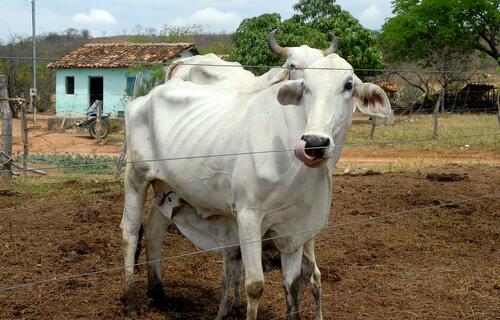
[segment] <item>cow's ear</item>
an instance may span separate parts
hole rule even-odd
[[[280,104],[284,105],[288,105],[292,104],[295,105],[299,105],[304,91],[304,86],[302,80],[296,80],[288,82],[280,88],[277,97]]]
[[[353,112],[356,107],[363,113],[374,116],[387,117],[391,114],[391,106],[388,98],[384,91],[378,86],[374,84],[370,83],[357,83],[354,89],[353,98],[354,96],[354,101]]]

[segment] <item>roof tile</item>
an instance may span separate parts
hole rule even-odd
[[[193,50],[196,52],[195,44],[189,43],[97,43],[87,43],[81,47],[68,53],[61,58],[49,64],[48,67],[56,69],[81,68],[117,68],[128,67],[138,64],[161,64],[178,55],[185,50]]]

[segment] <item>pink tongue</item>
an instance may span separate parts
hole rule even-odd
[[[314,160],[315,159],[306,154],[305,150],[304,150],[306,146],[306,141],[302,140],[298,140],[295,147],[295,155],[296,157],[307,165],[312,163]]]

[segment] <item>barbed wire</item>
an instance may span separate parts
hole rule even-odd
[[[17,168],[5,170],[0,170],[0,174],[4,173],[27,172],[38,170],[50,170],[65,169],[89,167],[100,167],[108,165],[145,163],[169,161],[190,160],[208,158],[214,158],[234,156],[243,156],[265,154],[283,153],[290,152],[295,152],[296,148],[288,148],[290,149],[257,151],[247,152],[241,152],[221,154],[184,156],[174,157],[155,159],[120,161],[113,160],[96,163],[79,164],[59,166],[54,166],[35,168]],[[456,136],[434,139],[435,138],[426,138],[402,141],[398,140],[388,141],[378,141],[363,143],[344,144],[326,147],[314,147],[304,148],[304,150],[327,149],[332,149],[342,147],[349,148],[371,146],[379,145],[406,144],[425,142],[447,141],[457,139],[464,139],[476,137],[493,136],[500,135],[500,132],[499,132],[481,134]]]
[[[427,276],[439,273],[445,272],[449,272],[448,267],[441,267],[435,268],[430,271],[417,273],[412,277],[404,278],[393,281],[382,285],[367,289],[359,291],[344,298],[327,300],[326,302],[321,302],[319,306],[314,306],[310,307],[294,312],[289,313],[276,317],[271,318],[270,320],[276,320],[285,318],[305,312],[311,310],[334,304],[347,298],[351,298],[385,289],[393,285],[399,284],[414,280],[422,276]],[[465,260],[468,263],[474,261],[486,259],[492,257],[498,256],[500,252],[496,251],[492,253],[478,257],[466,258],[461,260]],[[460,263],[455,260],[455,263],[463,266],[463,261]]]
[[[447,207],[452,207],[462,203],[490,198],[500,197],[500,193],[489,194],[455,201],[443,204],[439,204],[405,210],[389,214],[365,219],[361,219],[349,222],[330,225],[300,231],[287,234],[270,237],[262,239],[244,242],[240,244],[231,244],[208,249],[199,250],[178,255],[161,258],[119,267],[109,268],[88,272],[56,277],[19,284],[12,285],[8,287],[0,288],[0,293],[28,287],[31,287],[50,283],[67,281],[76,278],[90,276],[122,270],[127,268],[140,266],[165,261],[171,261],[194,256],[200,254],[213,252],[225,249],[238,247],[241,245],[245,245],[264,242],[282,238],[292,237],[297,235],[301,235],[309,233],[318,232],[325,230],[336,229],[354,225],[367,223],[394,218],[410,214],[432,210]]]
[[[62,62],[74,62],[91,64],[92,63],[112,63],[118,65],[111,68],[124,68],[132,66],[143,65],[147,66],[158,65],[169,66],[177,61],[158,62],[130,60],[113,60],[103,59],[99,60],[89,59],[54,58],[37,57],[35,60],[40,61],[44,61],[55,62],[59,60]],[[302,70],[329,70],[350,71],[348,70],[367,72],[418,73],[443,74],[444,73],[470,73],[472,71],[450,70],[431,70],[409,69],[392,69],[370,68],[337,68],[315,67],[296,67],[293,69]],[[183,65],[213,67],[238,68],[274,68],[291,69],[286,66],[272,65],[230,64],[191,63],[183,63]],[[33,57],[19,56],[0,56],[0,59],[9,60],[27,60],[32,61]],[[485,72],[478,70],[471,73],[483,73]],[[128,64],[131,66],[119,66],[119,64]],[[497,74],[495,71],[493,74]]]

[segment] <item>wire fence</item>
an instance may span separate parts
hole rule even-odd
[[[0,170],[0,174],[7,173],[29,172],[33,172],[37,170],[47,170],[70,169],[90,167],[101,167],[107,164],[112,165],[136,164],[140,163],[163,162],[185,160],[189,160],[209,158],[235,157],[242,156],[271,154],[280,153],[288,153],[295,152],[296,148],[286,148],[288,149],[276,150],[268,150],[248,152],[242,152],[219,154],[196,155],[171,157],[167,158],[154,159],[117,161],[113,160],[107,161],[101,161],[94,163],[90,163],[70,165],[62,165],[22,169],[24,168],[15,168],[7,170]],[[398,140],[388,141],[376,141],[364,143],[348,144],[337,145],[326,147],[316,147],[304,148],[304,150],[325,149],[348,148],[389,145],[398,145],[411,144],[425,142],[445,141],[459,139],[465,139],[477,137],[497,136],[500,135],[500,130],[499,132],[495,132],[472,135],[464,135],[439,138],[440,139],[431,138],[415,139],[402,141]]]
[[[120,271],[128,267],[145,265],[162,261],[167,262],[190,257],[201,254],[218,251],[258,242],[263,242],[305,234],[342,228],[356,225],[372,223],[385,220],[401,218],[416,213],[434,210],[441,208],[450,207],[469,202],[500,197],[500,193],[492,193],[485,195],[456,200],[452,202],[415,208],[381,215],[364,219],[360,219],[348,222],[318,227],[293,233],[265,238],[260,240],[227,245],[204,250],[200,250],[184,253],[179,255],[163,257],[159,259],[142,262],[132,265],[101,269],[96,271],[91,271],[66,275],[57,275],[53,277],[22,283],[13,284],[0,289],[0,293],[52,283],[63,282],[77,278],[94,276],[102,274]],[[30,172],[38,170],[54,170],[76,168],[99,167],[105,165],[146,163],[213,158],[232,157],[294,152],[296,148],[288,148],[280,150],[270,150],[200,155],[186,155],[157,159],[117,161],[113,160],[103,162],[72,165],[61,165],[41,167],[34,169],[14,168],[7,170],[0,170],[0,174],[22,172]],[[441,141],[479,137],[492,137],[500,135],[500,131],[487,133],[436,138],[427,138],[407,140],[375,141],[363,143],[335,145],[327,148],[337,148],[341,147],[350,148],[372,146],[416,144],[416,143]],[[422,276],[443,272],[447,272],[447,268],[437,268],[427,272],[421,272],[414,277],[392,282],[357,292],[347,297],[353,297],[385,289],[394,284],[407,282]],[[354,71],[388,72],[397,72],[402,73],[409,72],[434,74],[451,73],[470,73],[470,71],[449,70],[386,69],[355,68]],[[244,68],[288,68],[281,66],[259,65],[232,65],[186,63],[183,65],[211,67]],[[148,61],[113,60],[108,62],[136,65],[159,65],[168,66],[172,62],[160,63],[152,63]],[[26,60],[33,61],[32,57],[0,56],[0,59],[9,60]],[[107,62],[103,60],[62,59],[65,61],[73,61],[82,63]],[[334,70],[353,70],[342,68],[316,68],[308,67],[295,69]],[[485,259],[498,256],[498,252],[477,258],[468,259],[467,262],[477,259]],[[341,299],[333,299],[322,303],[320,307],[337,303]],[[40,61],[54,61],[59,59],[49,58],[35,58]],[[116,93],[112,92],[105,94],[126,97],[126,93]],[[294,315],[294,313],[290,313],[273,319],[279,319]],[[68,96],[90,96],[87,94],[76,93]],[[314,306],[300,311],[304,312],[318,308]],[[73,112],[72,113],[85,115],[85,113]],[[317,148],[304,148],[308,150]]]
[[[31,61],[35,60],[39,61],[52,62],[58,61],[67,62],[72,62],[85,64],[98,63],[112,63],[116,65],[145,66],[150,66],[157,65],[168,66],[176,62],[175,61],[155,62],[144,60],[123,60],[119,59],[115,60],[103,59],[82,59],[62,57],[63,58],[38,57],[34,59],[32,57],[20,56],[0,56],[0,60],[21,60]],[[385,69],[379,68],[336,68],[314,67],[295,67],[292,69],[303,70],[331,70],[347,71],[349,70],[367,72],[380,72],[403,73],[443,74],[452,73],[465,73],[470,74],[471,70],[439,70],[417,69],[409,69],[389,68]],[[235,63],[231,64],[197,63],[191,63],[187,62],[182,65],[195,66],[231,68],[245,68],[250,69],[277,68],[290,69],[290,67],[277,65],[261,65],[241,64]],[[479,69],[476,73],[483,73]]]
[[[361,219],[349,222],[317,227],[306,230],[260,239],[260,240],[244,242],[240,244],[234,244],[226,245],[204,250],[199,250],[178,255],[165,257],[153,260],[118,267],[102,269],[97,271],[93,271],[63,276],[58,276],[40,280],[24,283],[16,284],[6,287],[0,288],[0,292],[5,292],[14,290],[57,282],[63,282],[77,278],[90,276],[119,271],[127,268],[145,265],[160,262],[172,261],[205,253],[220,251],[226,249],[238,247],[245,245],[264,242],[284,238],[289,238],[294,236],[347,227],[355,225],[371,223],[384,220],[398,218],[406,215],[433,210],[441,208],[450,207],[469,202],[491,198],[500,197],[500,192],[464,199],[442,204],[433,205],[400,211],[374,217],[372,216],[366,219]]]
[[[449,266],[442,266],[433,269],[429,271],[424,271],[416,273],[411,277],[402,278],[383,284],[370,288],[358,291],[343,298],[335,299],[328,300],[323,302],[318,306],[315,305],[310,307],[304,308],[300,311],[288,313],[283,315],[271,318],[270,320],[275,320],[287,318],[287,317],[303,313],[308,311],[317,309],[326,306],[330,306],[337,303],[350,298],[354,298],[362,295],[379,291],[390,288],[392,286],[402,284],[413,281],[420,278],[433,275],[440,273],[446,273],[450,272]],[[465,266],[469,266],[470,263],[476,262],[479,260],[484,260],[490,258],[495,258],[499,256],[500,252],[496,251],[492,253],[478,257],[470,258],[463,258],[458,261],[454,261],[455,265],[464,267]]]

